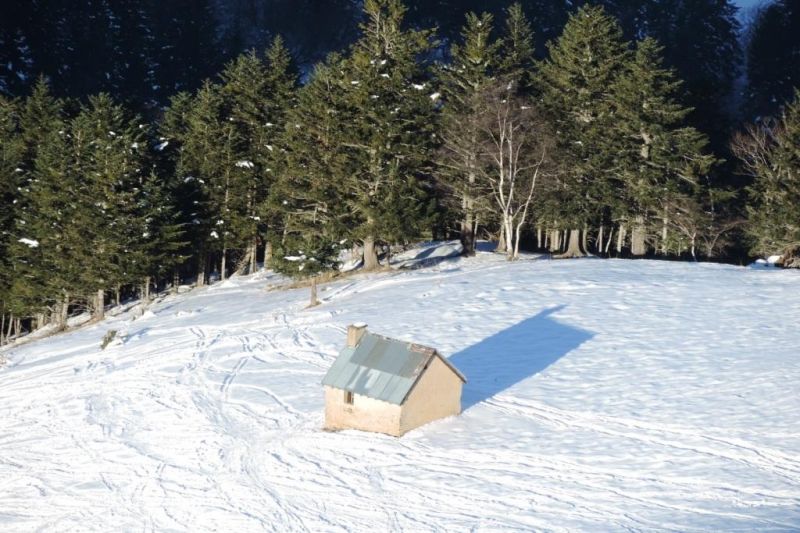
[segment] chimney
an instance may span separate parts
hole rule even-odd
[[[356,347],[367,330],[367,324],[359,322],[348,326],[347,335],[347,347]]]

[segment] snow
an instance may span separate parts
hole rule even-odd
[[[444,259],[456,257],[460,256],[464,248],[459,241],[450,241],[448,242],[434,242],[424,243],[413,248],[405,252],[395,255],[392,259],[392,266],[395,268],[417,268],[430,265]]]
[[[155,149],[158,151],[162,151],[169,145],[169,141],[166,140],[156,145]]]
[[[758,259],[753,263],[748,266],[751,268],[764,268],[777,267],[784,257],[780,255],[773,255],[765,259],[762,258]]]
[[[37,240],[25,238],[19,238],[18,242],[26,245],[31,248],[35,248],[39,247],[40,243]]]
[[[800,525],[800,341],[800,300],[785,297],[800,291],[798,272],[691,263],[586,259],[559,261],[528,258],[511,264],[496,255],[479,253],[476,258],[448,260],[428,268],[353,275],[319,287],[320,306],[307,310],[308,288],[286,290],[287,279],[267,272],[238,278],[154,302],[136,321],[133,309],[77,330],[5,350],[9,365],[0,371],[0,475],[3,495],[0,528],[7,531],[54,530],[394,531],[539,530],[796,531]],[[374,331],[436,347],[467,375],[462,415],[423,426],[400,439],[355,431],[324,433],[321,379],[345,341],[346,325],[363,321]],[[123,342],[100,351],[100,339],[113,328]]]
[[[246,160],[241,160],[236,163],[236,167],[243,168],[254,168],[254,163],[250,161]]]
[[[435,101],[439,99],[441,96],[442,95],[438,92],[436,92],[430,95],[430,99]]]

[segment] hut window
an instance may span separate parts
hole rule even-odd
[[[354,397],[353,392],[349,391],[345,391],[344,394],[344,400],[345,404],[352,405],[354,402]]]

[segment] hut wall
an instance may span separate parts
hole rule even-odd
[[[463,383],[459,377],[438,357],[434,357],[429,366],[410,393],[402,408],[400,423],[400,434],[404,433],[436,419],[459,414],[461,410],[461,395]]]
[[[396,436],[400,436],[400,424],[401,406],[355,394],[352,405],[345,403],[345,391],[325,386],[325,428],[330,430],[353,429],[383,433]]]

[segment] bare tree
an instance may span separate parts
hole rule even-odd
[[[544,180],[553,176],[554,172],[550,157],[554,146],[553,137],[543,116],[532,104],[514,95],[512,85],[491,88],[486,94],[486,102],[480,128],[483,136],[482,155],[488,163],[480,167],[484,181],[487,185],[495,202],[501,224],[506,253],[509,260],[518,258],[521,232],[532,213],[534,196]]]

